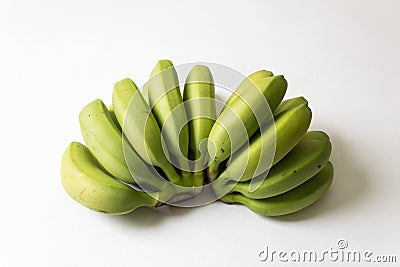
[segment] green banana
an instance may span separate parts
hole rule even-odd
[[[329,159],[331,151],[331,145],[329,137],[326,133],[318,131],[313,131],[307,133],[297,145],[280,161],[274,166],[270,170],[256,190],[252,191],[250,187],[251,181],[237,183],[230,192],[238,192],[250,198],[257,199],[261,199],[270,197],[284,193],[300,185],[318,173],[327,163]]]
[[[251,199],[239,193],[230,193],[222,197],[220,200],[226,203],[239,203],[244,205],[254,212],[266,216],[277,216],[289,214],[300,210],[312,204],[320,198],[327,190],[332,183],[334,171],[332,163],[328,162],[322,170],[313,177],[297,187],[287,192],[270,198],[260,199]]]
[[[203,150],[200,147],[202,141],[206,141],[209,133],[216,119],[215,92],[213,77],[208,67],[203,65],[195,65],[189,73],[186,80],[183,94],[183,98],[188,117],[189,133],[189,144],[190,152],[193,156],[194,163],[192,167],[194,174],[195,184],[199,185],[203,184],[204,175],[203,170],[206,163],[206,146]]]
[[[149,103],[153,113],[162,131],[163,136],[170,155],[170,161],[177,167],[182,170],[182,175],[186,175],[191,171],[188,163],[189,141],[189,131],[187,123],[187,115],[180,90],[177,73],[171,61],[167,60],[159,60],[152,71],[150,80],[147,82]]]
[[[120,131],[114,122],[107,108],[101,100],[97,99],[85,106],[81,111],[79,115],[79,119],[82,135],[89,149],[99,162],[111,175],[129,183],[135,183],[135,182],[130,173],[125,161],[122,144],[122,136]]]
[[[282,106],[277,108],[277,112],[274,113],[274,119],[277,121],[283,120],[286,118],[291,121],[285,124],[276,124],[276,146],[274,159],[272,165],[274,165],[278,162],[297,144],[307,131],[310,125],[312,117],[312,113],[307,101],[304,97],[297,97],[295,98],[289,99],[282,102]],[[292,121],[288,117],[291,115],[293,116]]]
[[[160,168],[168,179],[170,181],[174,183],[179,183],[180,178],[174,168],[169,162],[162,148],[162,136],[158,124],[149,107],[134,82],[127,78],[115,83],[112,98],[115,115],[119,123],[122,127],[125,136],[136,152],[142,160],[149,164]]]
[[[230,105],[223,110],[217,119],[211,130],[208,141],[208,152],[210,153],[209,170],[209,176],[212,181],[217,177],[220,163],[227,159],[230,155],[236,152],[241,146],[245,144],[248,140],[259,128],[259,124],[263,123],[271,119],[272,114],[268,114],[268,108],[273,112],[282,100],[286,92],[287,84],[285,78],[281,75],[263,78],[255,82],[255,85],[250,86],[240,94],[240,96],[233,100]]]
[[[270,71],[264,70],[260,70],[251,74],[247,77],[239,84],[237,88],[231,95],[228,99],[225,104],[225,106],[230,106],[235,99],[242,94],[247,90],[249,86],[255,86],[254,83],[260,79],[273,76],[273,73]]]
[[[281,108],[279,113],[275,117],[275,124],[268,125],[260,132],[251,138],[249,146],[247,146],[233,155],[226,169],[220,174],[219,179],[226,182],[227,180],[242,181],[247,181],[263,173],[280,160],[295,146],[307,131],[310,124],[312,115],[311,111],[307,105],[307,101],[302,97],[285,100],[282,104],[285,108]],[[274,138],[277,141],[273,142]]]
[[[75,200],[81,204],[95,211],[111,214],[124,214],[132,211],[139,207],[144,206],[152,207],[157,205],[158,201],[146,193],[137,191],[118,181],[104,172],[95,158],[86,146],[77,142],[72,142],[63,154],[61,165],[61,175],[62,183],[66,192]]]

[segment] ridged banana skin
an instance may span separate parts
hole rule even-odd
[[[261,91],[272,113],[281,102],[286,92],[287,86],[287,82],[282,75],[278,75],[261,79],[255,82],[256,88],[253,86],[249,87],[250,90],[245,91],[230,104],[229,108],[226,108],[222,111],[210,132],[208,146],[208,151],[214,152],[214,157],[210,158],[209,167],[209,176],[211,180],[214,180],[218,174],[218,170],[219,164],[225,160],[238,150],[259,128],[259,124],[254,114],[261,114],[266,117],[259,123],[262,123],[266,120],[272,119],[265,109],[265,101],[259,97],[255,91],[257,88]],[[241,131],[237,126],[243,124],[245,131]]]
[[[110,105],[108,108],[109,113],[113,121],[119,130],[122,131],[122,129],[118,122],[116,117],[115,114],[113,105]]]
[[[142,91],[141,90],[144,100],[147,101],[145,102],[149,104],[149,99],[148,90],[149,88],[146,82],[143,86]]]
[[[254,212],[266,216],[281,216],[299,211],[312,204],[322,197],[322,196],[329,188],[333,180],[334,171],[332,163],[328,162],[322,170],[309,180],[295,188],[287,192],[270,198],[260,199],[251,199],[239,193],[230,193],[221,198],[221,201],[228,203],[239,203],[244,205]]]
[[[136,152],[140,157],[144,161],[148,164],[159,167],[165,174],[170,182],[177,182],[180,178],[174,168],[169,162],[162,148],[162,139],[160,129],[155,118],[150,110],[149,106],[144,99],[134,82],[131,79],[127,78],[115,83],[112,98],[115,115],[119,123],[122,127],[125,135]],[[125,121],[129,121],[129,123],[125,125]]]
[[[273,167],[272,167],[263,183],[254,191],[250,191],[250,181],[237,183],[231,191],[232,192],[238,192],[250,198],[257,199],[269,198],[286,192],[300,185],[318,173],[328,162],[331,152],[332,147],[327,134],[323,132],[309,132],[304,137],[282,160]]]
[[[308,101],[302,96],[298,96],[300,97],[295,97],[281,102],[281,103],[276,109],[273,113],[274,117],[275,117],[286,111],[301,105],[304,104],[308,105]]]
[[[106,170],[115,177],[129,183],[133,183],[135,182],[130,173],[125,161],[122,144],[122,136],[120,131],[113,121],[113,120],[107,108],[101,100],[97,99],[86,105],[81,111],[79,115],[79,120],[82,134],[86,144],[91,152],[103,167]]]
[[[312,111],[308,106],[308,102],[303,98],[304,103],[298,103],[300,102],[298,98],[294,98],[285,101],[285,103],[291,103],[289,102],[297,103],[296,105],[287,105],[287,109],[280,112],[275,115],[274,118],[277,121],[281,119],[281,117],[289,121],[286,123],[278,124],[276,130],[276,147],[274,159],[272,165],[274,165],[282,159],[301,139],[307,131],[311,123],[312,117]]]
[[[124,214],[132,211],[139,207],[144,206],[152,207],[156,205],[158,201],[145,193],[136,191],[118,181],[101,170],[98,163],[87,147],[77,142],[72,142],[63,154],[61,165],[61,177],[63,186],[66,192],[75,200],[87,208],[100,212],[110,214]]]
[[[225,103],[226,106],[230,106],[234,100],[246,90],[247,90],[250,85],[255,86],[255,82],[263,78],[270,77],[274,74],[270,71],[264,70],[260,70],[251,74],[242,81],[228,99]]]
[[[202,154],[200,150],[200,144],[203,140],[205,143],[216,119],[215,90],[213,77],[211,72],[207,66],[201,65],[195,65],[189,73],[187,77],[183,93],[183,99],[185,103],[185,107],[187,112],[189,129],[189,144],[190,150],[193,155],[193,159],[197,161],[193,169],[194,172],[198,172],[203,170],[206,163],[205,161],[206,148],[205,146]]]
[[[291,103],[296,101],[296,105],[286,105],[288,108],[279,113],[275,119],[275,124],[266,126],[262,133],[259,133],[250,140],[250,145],[239,151],[232,158],[229,164],[222,174],[220,174],[219,179],[224,180],[247,181],[265,172],[274,164],[280,160],[297,144],[307,131],[311,122],[312,113],[307,104],[307,102],[303,97],[301,102],[296,98],[282,102]],[[275,138],[276,142],[270,142]],[[260,154],[265,152],[266,155]]]
[[[152,107],[152,111],[163,133],[163,136],[169,152],[172,157],[171,160],[182,170],[189,171],[188,157],[189,147],[189,129],[187,123],[188,119],[179,86],[179,82],[177,73],[171,61],[169,60],[159,60],[151,73],[150,79],[147,83],[148,89],[148,95],[150,106]]]
[[[250,74],[248,77],[252,82],[253,80],[253,82],[266,77],[270,77],[274,75],[273,74],[271,71],[265,70],[260,70]],[[243,83],[248,82],[246,79]]]

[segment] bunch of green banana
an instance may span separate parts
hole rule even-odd
[[[61,165],[61,179],[66,192],[75,200],[90,209],[111,214],[125,214],[141,206],[152,207],[168,204],[174,205],[178,202],[201,195],[203,186],[209,184],[216,197],[225,203],[240,203],[257,213],[269,216],[283,215],[300,210],[318,200],[329,187],[333,178],[333,165],[329,160],[331,149],[330,137],[322,131],[309,131],[312,115],[307,101],[303,96],[282,101],[287,89],[286,79],[281,75],[274,75],[271,71],[263,70],[252,73],[242,81],[232,93],[218,116],[216,111],[214,78],[211,69],[205,65],[194,65],[187,75],[182,94],[177,70],[169,60],[159,60],[141,92],[133,81],[127,78],[115,83],[112,95],[112,105],[108,107],[99,99],[92,101],[80,111],[79,120],[83,138],[87,146],[73,141],[63,154]]]

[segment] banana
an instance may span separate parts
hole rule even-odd
[[[308,101],[303,97],[298,97],[289,99],[282,102],[282,106],[280,105],[274,113],[274,119],[277,121],[283,120],[286,118],[290,121],[285,124],[277,124],[276,131],[276,146],[274,159],[272,165],[274,165],[278,162],[297,144],[307,131],[310,125],[312,117],[312,113],[310,108],[308,106]],[[294,117],[291,119],[287,118],[291,115]]]
[[[61,165],[61,177],[63,186],[66,192],[75,200],[84,206],[96,211],[111,214],[124,214],[132,211],[139,207],[144,206],[152,207],[157,205],[158,201],[146,193],[136,191],[120,182],[102,171],[99,164],[87,147],[77,142],[72,142],[63,154]]]
[[[271,169],[264,179],[261,185],[255,190],[251,192],[250,187],[251,181],[237,183],[230,192],[238,192],[250,198],[257,199],[261,199],[270,197],[284,193],[300,185],[318,173],[327,163],[329,159],[331,151],[331,145],[329,137],[326,133],[318,131],[313,131],[307,133],[297,145],[280,161],[274,166]]]
[[[254,83],[260,79],[273,76],[273,73],[270,71],[264,70],[260,70],[251,74],[247,77],[239,84],[237,88],[231,95],[228,99],[225,104],[225,106],[230,106],[235,99],[242,94],[247,90],[249,86],[255,86]]]
[[[307,105],[307,100],[302,97],[285,100],[282,104],[285,108],[281,108],[279,113],[275,117],[275,124],[267,125],[262,132],[257,133],[250,141],[250,145],[245,147],[233,155],[226,169],[220,174],[219,179],[226,182],[227,180],[242,181],[247,181],[267,171],[271,166],[282,159],[299,141],[307,131],[310,124],[312,115],[311,111]],[[276,142],[272,141],[276,138]]]
[[[162,134],[168,149],[170,160],[177,167],[182,170],[182,175],[186,175],[190,170],[188,161],[189,143],[189,131],[187,123],[187,115],[180,90],[177,73],[171,61],[167,60],[159,60],[152,71],[150,80],[147,82],[149,103],[153,113],[162,131]]]
[[[82,135],[89,149],[106,171],[115,177],[129,183],[135,183],[135,181],[132,177],[126,164],[123,151],[122,142],[122,136],[120,131],[114,122],[107,108],[101,100],[97,99],[85,106],[81,111],[79,115],[79,119]]]
[[[313,177],[297,187],[287,192],[270,198],[260,199],[251,199],[239,193],[230,193],[222,197],[220,200],[226,203],[239,203],[244,205],[254,212],[266,216],[278,216],[292,213],[300,210],[312,204],[320,198],[327,190],[332,183],[334,171],[332,163],[328,162],[322,170]]]
[[[148,164],[160,168],[170,182],[179,183],[180,178],[174,168],[169,162],[163,151],[162,144],[162,139],[160,130],[156,120],[151,112],[149,107],[134,82],[127,78],[115,83],[112,98],[115,115],[119,123],[122,127],[125,136],[136,152],[140,157],[144,161]]]
[[[282,100],[286,92],[287,87],[287,83],[283,75],[279,75],[260,79],[250,86],[240,94],[240,97],[236,97],[229,106],[226,106],[217,119],[211,130],[208,141],[208,152],[210,153],[209,170],[208,170],[210,179],[213,180],[217,177],[220,163],[225,160],[247,142],[250,137],[259,129],[261,123],[272,119],[272,114],[268,113],[269,108],[273,112]]]
[[[189,73],[186,80],[183,94],[183,98],[188,117],[189,133],[189,144],[190,152],[193,156],[194,163],[192,167],[194,174],[193,178],[196,185],[203,185],[204,174],[203,172],[206,162],[206,146],[204,149],[200,148],[201,143],[205,144],[211,129],[216,119],[215,92],[213,77],[208,67],[203,65],[195,65]]]

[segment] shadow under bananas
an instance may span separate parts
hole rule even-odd
[[[364,172],[363,164],[357,160],[359,158],[356,153],[357,149],[354,145],[355,139],[346,138],[338,133],[336,133],[330,129],[329,131],[332,144],[332,152],[330,160],[333,162],[335,172],[333,182],[331,186],[325,194],[316,202],[302,210],[294,213],[282,216],[267,218],[279,221],[297,221],[306,220],[316,216],[321,216],[325,213],[333,213],[345,208],[353,210],[357,203],[365,198],[370,188],[368,184],[368,173]]]
[[[160,224],[164,221],[171,217],[182,216],[194,211],[194,208],[187,208],[164,205],[156,208],[142,207],[135,210],[128,214],[121,215],[115,216],[110,216],[112,220],[125,225],[126,226],[141,227],[145,228]]]

